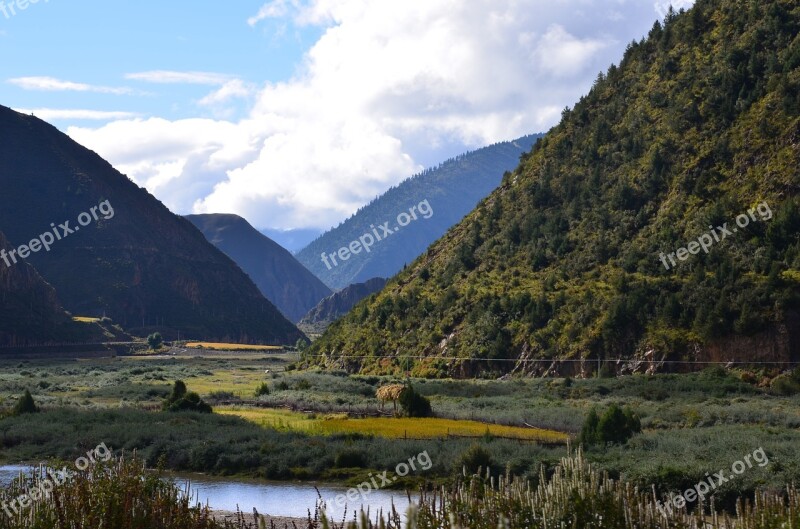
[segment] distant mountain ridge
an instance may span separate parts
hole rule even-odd
[[[293,344],[302,334],[292,323],[286,320],[236,264],[216,248],[187,220],[175,215],[145,190],[136,185],[93,152],[81,146],[52,126],[38,119],[0,106],[0,228],[15,245],[24,244],[64,222],[73,233],[53,243],[51,249],[30,255],[27,261],[53,286],[65,307],[75,315],[96,316],[106,314],[128,331],[142,333],[160,330],[168,336],[180,333],[181,337],[249,343]],[[114,215],[101,215],[80,226],[76,220],[83,214],[96,213],[98,204],[106,200]]]
[[[290,230],[268,229],[258,229],[261,233],[287,250],[294,255],[323,234],[323,230],[319,229],[294,229]]]
[[[325,330],[329,324],[349,312],[361,300],[381,290],[386,285],[387,280],[383,278],[374,278],[362,283],[354,284],[334,293],[323,299],[303,317],[299,324],[300,328],[307,332],[311,331],[319,333]]]
[[[534,148],[492,194],[374,297],[364,300],[311,345],[310,356],[332,367],[374,373],[400,370],[395,366],[410,365],[414,375],[441,377],[501,376],[507,374],[593,376],[603,372],[642,372],[705,368],[710,362],[744,364],[755,362],[787,366],[800,359],[800,3],[787,0],[748,2],[698,0],[688,12],[669,15],[663,24],[656,22],[646,38],[630,44],[620,62],[599,75],[593,87]]]
[[[292,322],[297,322],[322,299],[331,294],[331,290],[307,269],[287,250],[254,228],[244,218],[231,214],[205,214],[201,215],[189,215],[185,217],[205,235],[207,239],[237,263],[250,277],[263,294]]]
[[[476,204],[500,184],[504,172],[517,166],[521,155],[528,152],[541,135],[529,135],[515,140],[496,144],[463,154],[406,180],[362,208],[358,212],[335,228],[323,234],[297,254],[297,259],[332,289],[338,289],[376,277],[391,277],[419,256],[425,249],[474,208]],[[366,235],[376,239],[369,252],[360,250],[358,245],[353,246],[359,252],[345,260],[335,257],[341,248],[349,249],[351,244]],[[412,215],[411,209],[418,206],[425,200],[432,210],[431,218],[418,218],[401,227],[398,223],[398,215]],[[386,235],[381,226],[388,222],[392,232],[391,236]],[[335,254],[327,263],[320,256]]]

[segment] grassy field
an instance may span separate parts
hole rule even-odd
[[[78,446],[106,442],[116,447],[140,452],[152,466],[164,457],[169,468],[225,475],[237,474],[272,479],[320,479],[340,482],[357,478],[372,470],[390,469],[410,456],[427,449],[435,463],[428,478],[449,479],[474,460],[476,446],[484,452],[481,460],[499,474],[507,471],[537,483],[543,466],[549,473],[566,453],[566,447],[551,442],[578,433],[590,408],[602,410],[613,404],[629,407],[640,417],[644,430],[625,444],[591,449],[585,455],[597,468],[646,488],[654,484],[661,490],[683,490],[761,446],[770,457],[770,466],[748,473],[717,494],[720,503],[766,486],[778,489],[793,481],[800,482],[800,395],[782,394],[768,387],[773,372],[713,369],[691,374],[589,379],[411,380],[416,390],[430,398],[437,417],[432,420],[375,418],[382,404],[374,397],[378,386],[401,381],[390,377],[350,376],[344,373],[296,371],[291,368],[298,355],[282,352],[221,352],[192,350],[179,356],[124,357],[81,361],[0,361],[0,409],[10,409],[26,388],[46,412],[35,416],[0,418],[0,458],[6,461],[35,460],[55,455],[68,458]],[[218,412],[210,416],[186,416],[156,412],[176,379],[184,380],[191,391],[197,391]],[[507,439],[516,435],[537,436],[547,444]],[[265,383],[270,393],[256,397],[256,389]],[[454,438],[454,434],[477,436],[468,439]]]
[[[430,439],[452,437],[464,437],[479,438],[483,436],[490,436],[550,443],[566,443],[570,436],[564,433],[540,429],[488,424],[476,421],[435,418],[350,418],[342,414],[326,416],[311,415],[285,410],[234,407],[217,409],[217,413],[237,416],[259,425],[279,430],[300,431],[313,434],[324,435],[347,433],[370,435],[393,439]]]

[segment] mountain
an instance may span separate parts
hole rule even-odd
[[[32,116],[26,116],[0,106],[0,228],[13,243],[27,245],[20,252],[55,289],[66,309],[76,315],[95,316],[106,314],[129,331],[143,333],[156,329],[170,335],[180,332],[180,337],[241,342],[293,343],[303,334],[280,314],[235,263],[209,243],[189,221],[175,215],[145,190],[137,186],[96,154],[83,147],[52,126]]]
[[[295,254],[300,250],[305,247],[322,234],[322,230],[316,229],[295,229],[289,230],[267,229],[262,229],[260,232],[293,254]]]
[[[740,3],[720,0],[698,0],[692,9],[655,24],[645,40],[631,42],[620,64],[599,75],[592,89],[562,119],[487,199],[373,298],[363,301],[315,342],[308,353],[333,357],[331,364],[352,370],[387,371],[387,357],[422,356],[413,367],[414,374],[433,376],[499,375],[510,371],[534,374],[549,372],[591,377],[597,370],[624,371],[700,368],[705,364],[673,365],[665,362],[786,362],[800,359],[800,4],[787,0]]]
[[[38,345],[89,340],[92,336],[86,326],[74,322],[65,312],[58,301],[55,290],[45,282],[32,266],[24,262],[15,264],[7,257],[13,248],[1,231],[0,233],[0,255],[9,262],[10,266],[0,260],[0,343],[0,347]]]
[[[419,256],[425,249],[474,208],[476,204],[500,184],[504,172],[515,167],[523,153],[528,152],[540,135],[531,135],[509,142],[500,143],[464,154],[404,181],[367,205],[337,227],[325,233],[297,254],[297,259],[331,288],[338,289],[376,277],[391,277]]]
[[[374,278],[365,282],[351,285],[323,299],[305,315],[298,325],[305,332],[319,333],[325,330],[331,323],[351,310],[361,300],[381,290],[385,285],[387,280],[383,278]]]
[[[297,322],[322,299],[333,292],[310,272],[285,249],[255,229],[244,219],[238,216],[229,214],[206,214],[204,215],[190,215],[185,217],[201,231],[207,239],[237,263],[252,279],[265,297],[274,303],[284,316],[293,322]]]

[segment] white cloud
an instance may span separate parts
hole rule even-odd
[[[37,77],[23,77],[8,79],[8,83],[19,87],[25,90],[52,91],[68,91],[87,92],[102,93],[120,95],[127,95],[135,93],[132,89],[123,87],[111,87],[92,85],[62,80],[50,77]]]
[[[256,92],[255,87],[239,79],[226,82],[223,86],[201,99],[198,104],[202,106],[210,106],[222,104],[234,99],[251,97]]]
[[[655,2],[655,8],[660,19],[664,19],[668,13],[670,5],[671,5],[676,13],[681,9],[690,9],[694,4],[695,0],[659,0]]]
[[[298,6],[298,0],[293,0],[290,2],[286,0],[274,0],[262,6],[257,14],[249,18],[247,22],[251,27],[255,26],[261,21],[271,18],[280,18],[286,16],[290,10],[290,6],[296,9]]]
[[[570,106],[590,88],[598,73],[620,59],[627,43],[646,34],[656,18],[656,4],[640,0],[471,0],[408,0],[401,2],[376,2],[368,0],[273,0],[247,21],[252,25],[268,18],[279,18],[292,25],[318,24],[324,33],[308,52],[296,77],[263,86],[252,96],[248,86],[232,77],[202,72],[144,72],[127,77],[152,82],[194,82],[220,87],[198,102],[210,106],[255,97],[246,119],[236,122],[221,120],[127,120],[97,128],[69,128],[70,136],[100,153],[137,180],[177,212],[236,212],[260,228],[326,228],[335,224],[380,193],[422,168],[466,149],[547,129],[556,123],[564,106]]]
[[[213,85],[222,85],[231,80],[232,76],[224,74],[209,72],[189,72],[158,70],[125,74],[126,79],[162,84],[190,84]]]
[[[118,111],[102,111],[82,109],[52,109],[48,108],[28,109],[23,109],[17,108],[16,111],[25,114],[32,114],[43,120],[87,120],[108,121],[125,119],[129,119],[137,116],[137,114],[132,112]]]

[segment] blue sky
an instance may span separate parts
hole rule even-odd
[[[191,102],[208,94],[208,84],[172,84],[159,86],[126,78],[129,74],[158,70],[211,72],[225,74],[253,83],[286,79],[293,75],[305,52],[322,33],[319,27],[287,28],[278,21],[251,28],[247,22],[264,3],[259,0],[239,0],[227,3],[200,1],[190,3],[181,2],[73,0],[40,0],[8,18],[0,12],[0,45],[5,52],[1,68],[6,80],[29,77],[48,77],[99,86],[131,89],[133,95],[121,99],[118,95],[93,92],[26,90],[7,82],[0,84],[0,103],[15,108],[68,108],[137,113],[144,116],[155,115],[171,119],[201,116],[204,112]],[[79,120],[52,120],[61,126],[83,122]]]
[[[239,213],[260,229],[325,229],[335,225],[376,196],[415,173],[459,153],[499,141],[548,130],[610,64],[619,60],[630,40],[642,38],[666,11],[668,0],[403,0],[261,0],[173,2],[156,1],[41,0],[6,18],[0,8],[0,46],[3,51],[0,104],[37,115],[95,151],[177,213]],[[693,0],[671,0],[676,7],[689,7]]]

